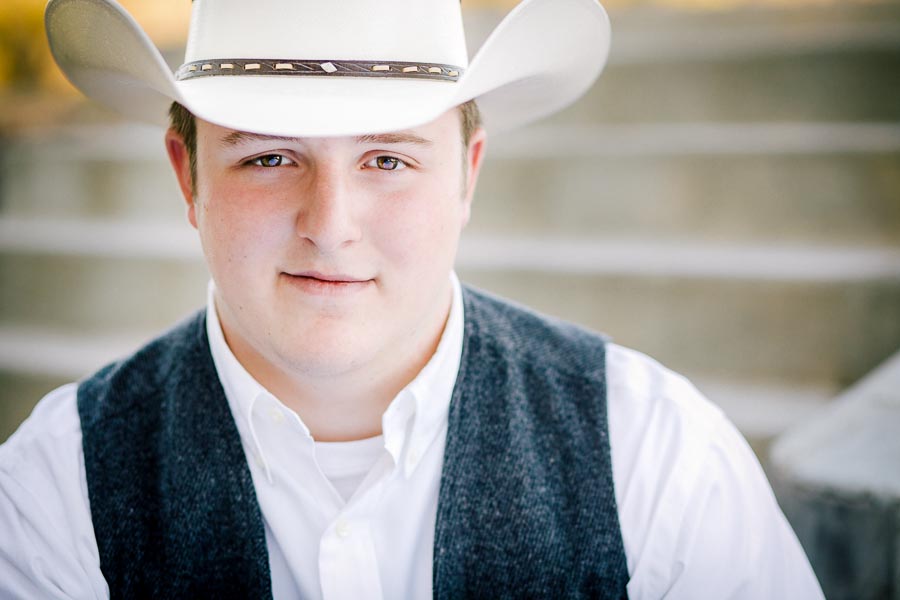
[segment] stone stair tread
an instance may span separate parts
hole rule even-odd
[[[544,271],[557,273],[595,275],[622,275],[811,282],[900,281],[900,248],[892,246],[828,245],[799,245],[768,243],[740,244],[682,239],[535,237],[463,235],[457,262],[459,268],[474,270]],[[19,218],[0,216],[0,252],[73,257],[154,260],[199,261],[202,257],[197,234],[185,223],[171,221],[141,222],[128,220]]]
[[[695,11],[657,5],[641,4],[615,10],[611,13],[614,33],[610,61],[611,65],[667,61],[719,61],[738,60],[760,56],[776,56],[853,50],[860,48],[900,48],[900,13],[893,2],[879,3],[838,3],[790,6],[730,6],[727,11]],[[503,15],[503,11],[488,9],[468,10],[464,15],[470,48],[477,49]]]
[[[166,161],[164,141],[165,130],[161,127],[131,122],[80,124],[21,132],[3,158],[9,164],[34,160],[38,154],[46,166],[46,161],[65,161],[86,162],[93,161],[116,162],[139,161]]]
[[[487,157],[491,160],[585,157],[613,157],[617,158],[703,155],[718,156],[763,155],[830,155],[900,153],[900,123],[891,122],[871,123],[846,122],[842,123],[767,122],[735,123],[696,122],[692,123],[645,123],[635,124],[557,124],[536,126],[502,136],[491,144]]]
[[[610,57],[610,65],[697,61],[702,62],[737,61],[763,57],[777,57],[851,51],[863,49],[900,49],[900,19],[879,21],[871,20],[836,22],[808,18],[803,20],[787,19],[757,23],[747,20],[721,24],[714,28],[708,23],[684,23],[678,26],[677,19],[670,19],[667,27],[660,24],[655,26],[625,24],[616,33]]]
[[[714,377],[705,377],[701,375],[692,378],[694,384],[736,424],[744,435],[755,440],[770,440],[796,424],[804,422],[822,411],[840,391],[834,384],[802,382],[731,381]]]
[[[637,238],[601,239],[489,237],[463,236],[457,263],[461,268],[483,270],[538,271],[572,274],[738,279],[756,279],[770,281],[822,282],[845,282],[875,280],[900,280],[900,248],[892,247],[829,246],[825,245],[734,244],[685,240],[654,240]]]
[[[815,488],[828,488],[850,494],[872,494],[895,502],[900,496],[900,471],[897,467],[897,461],[900,456],[900,439],[897,435],[900,420],[900,356],[898,352],[836,399],[831,408],[815,418],[804,420],[803,424],[780,439],[773,449],[773,461],[780,470],[790,474],[794,481]]]
[[[0,372],[66,380],[77,380],[106,364],[131,352],[153,336],[153,332],[125,331],[116,334],[55,330],[39,326],[26,326],[19,324],[0,323]],[[764,442],[822,408],[835,393],[833,386],[814,383],[796,383],[780,381],[731,381],[699,375],[691,378],[695,384],[708,398],[719,406],[749,439]]]
[[[132,331],[116,333],[64,331],[40,326],[11,323],[0,323],[0,371],[75,380],[136,349],[145,341],[152,338],[153,333]]]
[[[0,220],[0,251],[17,253],[108,258],[199,260],[203,257],[197,233],[185,222],[161,220],[155,221],[74,218],[64,219],[33,217],[3,216]]]
[[[537,125],[491,139],[488,160],[505,159],[584,156],[640,157],[647,156],[777,154],[847,154],[900,152],[900,122],[701,122],[645,122],[629,124],[588,124],[558,123]],[[60,128],[56,134],[45,133],[22,137],[3,158],[8,165],[40,159],[45,166],[48,161],[102,162],[166,161],[162,128],[138,124],[74,125]]]

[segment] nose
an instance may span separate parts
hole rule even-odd
[[[336,169],[325,166],[315,168],[310,185],[300,200],[296,224],[298,235],[314,245],[323,253],[330,253],[361,239],[361,229],[356,216],[356,208],[347,178]]]

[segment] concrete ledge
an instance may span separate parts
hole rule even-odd
[[[13,374],[20,378],[26,376],[38,379],[72,381],[82,378],[112,361],[126,356],[160,333],[151,331],[131,331],[111,334],[107,333],[63,331],[44,327],[32,327],[10,324],[0,324],[0,371],[9,376]]]
[[[792,282],[851,282],[900,281],[900,249],[895,247],[865,248],[846,246],[767,244],[730,244],[681,240],[658,241],[635,238],[606,239],[531,237],[512,237],[463,235],[457,262],[459,268],[471,271],[544,272],[559,274],[675,277]]]
[[[71,331],[35,326],[26,326],[0,322],[0,438],[0,442],[24,419],[33,404],[47,391],[64,382],[78,380],[106,364],[128,354],[159,333],[151,331],[123,331],[119,332]],[[766,381],[726,380],[692,373],[691,380],[715,403],[721,407],[749,441],[760,459],[765,464],[770,441],[787,428],[808,420],[809,416],[816,413],[833,394],[833,386],[825,383],[804,384],[774,380]]]
[[[843,395],[817,418],[788,432],[775,442],[771,452],[773,483],[783,509],[804,546],[828,598],[835,600],[900,599],[900,434],[900,356],[899,352]]]
[[[894,49],[900,47],[900,14],[893,3],[822,3],[818,5],[749,6],[716,11],[685,10],[643,3],[623,9],[612,7],[611,16],[614,33],[610,64],[642,64],[650,62],[721,61],[738,61],[761,56],[791,56],[859,49]],[[464,16],[469,47],[474,52],[505,14],[504,10],[483,8],[466,10]]]
[[[672,122],[612,123],[545,123],[491,138],[490,160],[504,160],[585,156],[590,158],[613,157],[783,155],[805,155],[890,154],[900,152],[900,123],[892,121],[874,122],[836,122],[772,121],[734,122]],[[92,162],[117,164],[136,163],[162,164],[168,172],[161,128],[134,123],[95,125],[75,125],[23,135],[4,159],[6,168],[14,172],[36,163],[44,170],[49,162],[55,164],[71,162],[82,165]]]
[[[768,470],[768,460],[771,444],[785,431],[808,421],[820,412],[831,400],[837,391],[835,383],[826,381],[806,382],[787,380],[751,381],[718,377],[705,377],[701,372],[690,377],[695,386],[723,410],[728,417],[738,428],[753,448],[764,468]]]
[[[630,158],[698,156],[720,157],[759,156],[807,156],[900,154],[900,124],[893,122],[865,123],[807,123],[801,122],[699,123],[674,123],[602,124],[570,124],[560,123],[539,125],[506,134],[493,141],[487,156],[492,160],[545,159],[582,157],[594,159],[605,157]]]
[[[541,271],[579,275],[613,275],[706,278],[787,282],[849,283],[853,282],[900,281],[900,248],[893,246],[859,247],[847,245],[749,244],[632,238],[571,238],[540,236],[494,236],[463,234],[456,266],[471,271]],[[0,216],[0,252],[21,255],[177,261],[199,263],[202,257],[198,236],[186,223],[170,221],[141,222],[113,219],[60,219]]]

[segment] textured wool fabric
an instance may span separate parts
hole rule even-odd
[[[465,289],[465,330],[460,370],[451,404],[435,536],[434,561],[434,598],[625,598],[629,578],[615,501],[606,408],[605,347],[603,338],[569,324],[551,321],[509,303]]]
[[[461,364],[451,404],[435,534],[433,577],[435,598],[589,597],[623,599],[628,576],[615,502],[606,415],[603,338],[566,324],[551,321],[466,287],[463,292],[466,319]],[[78,399],[91,511],[103,572],[113,597],[272,597],[264,527],[243,450],[209,352],[204,315],[199,314],[122,362],[106,368],[79,386]]]
[[[239,436],[209,352],[204,317],[202,313],[146,346],[126,361],[106,367],[78,387],[78,409],[82,427],[85,465],[91,511],[103,573],[109,586],[110,598],[271,598],[268,555],[262,518]]]

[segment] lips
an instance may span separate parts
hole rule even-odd
[[[316,271],[305,271],[301,272],[291,273],[286,272],[281,274],[291,286],[308,296],[318,296],[334,298],[341,296],[349,296],[367,289],[375,280],[341,273],[327,273]]]
[[[292,273],[285,273],[289,276],[299,278],[313,279],[328,283],[364,283],[369,281],[371,279],[356,277],[344,274],[328,274],[315,271],[304,271],[306,272]]]

